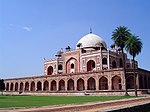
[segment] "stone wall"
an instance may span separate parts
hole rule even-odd
[[[83,91],[77,92],[78,91],[74,92],[76,91],[64,92],[66,91],[62,92],[43,92],[45,91],[41,92],[43,91],[39,92],[40,91],[36,92],[20,92],[8,91],[4,91],[3,94],[6,95],[28,95],[43,96],[124,96],[125,94],[125,92],[123,91]],[[138,90],[138,94],[139,96],[144,95],[147,93],[147,90]],[[134,96],[134,90],[131,90],[127,93],[129,93],[129,95]]]

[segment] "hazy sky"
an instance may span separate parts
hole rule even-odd
[[[57,51],[69,45],[74,49],[76,44],[79,39],[90,32],[90,26],[94,33],[100,36],[104,39],[109,47],[113,42],[111,38],[112,33],[115,28],[121,25],[127,26],[131,31],[134,34],[138,35],[141,39],[144,45],[141,54],[136,57],[139,62],[139,66],[146,69],[150,70],[150,0],[0,0],[0,78],[26,77],[27,76],[36,76],[43,75],[43,62],[44,58],[54,58]]]

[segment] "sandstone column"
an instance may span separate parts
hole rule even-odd
[[[56,91],[59,91],[59,80],[56,80]]]
[[[37,91],[37,81],[35,81],[35,91]]]
[[[31,81],[29,81],[29,91],[31,91]]]
[[[25,82],[23,82],[23,91],[25,91]]]
[[[121,75],[120,79],[121,77],[121,82],[122,90],[125,90],[125,82],[126,84],[125,75],[123,71],[122,70]]]
[[[84,89],[87,90],[88,88],[87,79],[84,79]]]
[[[111,82],[112,77],[110,73],[108,76],[108,90],[112,90],[112,80]]]
[[[44,81],[42,79],[41,84],[41,91],[45,90],[44,89]]]
[[[65,81],[65,91],[67,91],[67,79],[63,80]]]
[[[20,91],[20,83],[22,82],[18,82],[18,91]]]
[[[9,83],[9,90],[7,91],[10,91],[11,87],[11,83]]]
[[[98,92],[99,88],[99,79],[97,75],[96,80],[96,89]]]
[[[77,91],[77,80],[75,78],[74,83],[74,90]]]
[[[51,81],[48,80],[49,84],[49,89],[47,90],[51,91]]]

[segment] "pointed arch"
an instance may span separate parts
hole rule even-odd
[[[102,64],[105,65],[107,65],[107,58],[103,58],[102,60]]]
[[[79,91],[83,91],[85,89],[84,84],[84,80],[81,78],[77,80],[77,90]]]
[[[25,85],[25,91],[29,91],[29,82],[26,82]]]
[[[41,91],[42,89],[42,84],[39,80],[37,83],[37,91]]]
[[[30,88],[31,91],[35,91],[35,82],[33,80],[31,83],[31,90]]]
[[[112,89],[115,90],[121,90],[122,89],[121,80],[120,76],[114,76],[112,79]]]
[[[74,90],[74,81],[71,79],[69,79],[67,85],[67,90]]]
[[[13,91],[14,85],[12,82],[10,86],[10,91]]]
[[[88,90],[96,90],[96,87],[95,80],[92,76],[91,78],[89,78],[87,82],[88,86]]]
[[[50,65],[47,69],[47,75],[52,75],[53,73],[53,67],[51,66]]]
[[[7,83],[6,86],[6,91],[9,91],[9,83]]]
[[[102,76],[99,80],[99,89],[102,90],[108,90],[108,79],[107,78],[103,76],[103,78]]]
[[[18,91],[18,82],[16,82],[15,85],[15,91]]]
[[[129,76],[126,80],[127,85],[127,89],[134,89],[134,77],[133,76]]]
[[[68,60],[66,63],[66,73],[73,73],[78,72],[78,64],[77,59],[76,59],[72,57],[69,59]]]
[[[22,81],[20,84],[20,91],[23,91],[23,86],[24,86]]]
[[[65,81],[64,80],[60,80],[59,83],[59,89],[60,91],[64,91],[65,89]]]
[[[51,83],[51,91],[56,91],[57,89],[56,83],[57,84],[55,80],[54,79]]]
[[[93,71],[95,68],[95,61],[93,60],[89,60],[87,63],[87,71]]]
[[[44,83],[44,88],[43,89],[44,91],[48,91],[49,89],[49,82],[46,80]]]

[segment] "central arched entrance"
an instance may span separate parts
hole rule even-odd
[[[89,78],[87,82],[88,84],[88,90],[95,90],[96,88],[95,83],[95,79],[91,77],[92,78]]]
[[[77,80],[77,90],[80,91],[84,90],[85,89],[84,84],[84,80],[80,78],[80,79]]]
[[[76,59],[72,57],[66,62],[66,73],[73,73],[78,72],[78,64],[77,59]]]
[[[93,60],[89,60],[87,63],[87,71],[93,71],[95,67],[95,62]]]

